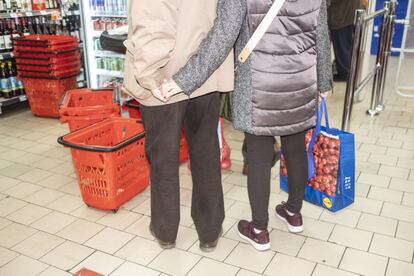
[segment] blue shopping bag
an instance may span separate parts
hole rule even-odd
[[[308,184],[305,191],[305,200],[334,212],[341,210],[353,203],[355,198],[355,144],[354,135],[334,128],[330,128],[326,103],[323,98],[320,105],[317,116],[317,123],[315,127],[307,133],[305,142],[307,147],[308,161]],[[288,174],[283,157],[282,155],[280,173],[280,186],[283,191],[288,192]],[[326,126],[322,126],[322,117],[325,117]]]

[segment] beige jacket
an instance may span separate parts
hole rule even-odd
[[[201,42],[206,36],[213,24],[216,17],[217,0],[130,0],[128,20],[129,24],[129,31],[128,38],[125,44],[127,51],[125,65],[125,74],[123,90],[148,107],[166,104],[152,96],[151,90],[160,86],[164,79],[169,79],[182,67],[186,64],[189,59],[197,50]],[[192,99],[215,91],[224,92],[232,91],[234,87],[234,57],[232,51],[224,62],[214,73],[203,86],[190,95]],[[172,98],[168,103],[173,103],[189,99],[187,95],[180,93]]]

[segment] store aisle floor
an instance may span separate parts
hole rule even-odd
[[[223,182],[227,215],[224,225],[224,237],[220,240],[217,250],[212,253],[204,253],[199,250],[196,232],[190,217],[191,189],[191,180],[185,165],[180,168],[182,217],[176,249],[165,251],[161,250],[148,231],[150,198],[148,189],[129,202],[116,214],[87,208],[81,200],[72,165],[69,151],[56,144],[56,138],[69,131],[56,120],[33,117],[29,111],[14,112],[0,119],[0,275],[34,275],[51,276],[70,275],[84,267],[108,275],[195,275],[231,275],[248,276],[252,275],[339,276],[363,275],[414,276],[413,254],[414,250],[414,101],[400,98],[388,86],[386,109],[380,116],[373,118],[367,117],[364,112],[368,105],[368,98],[355,106],[352,127],[357,137],[357,170],[356,203],[346,210],[334,214],[306,203],[303,212],[305,219],[305,233],[298,235],[290,234],[282,223],[275,218],[273,207],[288,196],[278,189],[278,169],[273,169],[273,178],[270,211],[272,250],[264,253],[257,252],[240,240],[235,231],[237,220],[250,218],[250,210],[246,188],[246,177],[241,174],[242,164],[241,150],[243,135],[226,123],[225,133],[232,150],[233,167],[231,171],[223,172]],[[329,101],[332,123],[338,127],[342,111],[344,85],[339,83]]]

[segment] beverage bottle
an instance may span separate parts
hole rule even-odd
[[[63,34],[62,29],[62,24],[60,19],[59,19],[55,21],[55,34],[57,35],[61,35]]]
[[[13,32],[13,38],[15,37],[19,37],[23,36],[23,32],[22,27],[20,24],[20,22],[19,18],[15,18],[13,22],[12,20],[13,26],[12,24]]]
[[[5,46],[7,51],[11,51],[13,47],[12,40],[12,36],[10,24],[10,20],[8,18],[5,22],[4,36]]]
[[[27,11],[32,11],[33,10],[32,5],[32,1],[30,0],[26,0],[27,6]]]
[[[40,23],[40,19],[41,18],[37,17],[35,19],[35,24],[34,29],[36,34],[43,34],[42,27],[41,29]]]
[[[8,11],[12,10],[12,5],[11,0],[6,0],[4,1],[5,3],[5,9]]]
[[[33,19],[29,17],[28,19],[27,17],[27,27],[29,31],[30,34],[36,34],[35,28],[34,28],[35,26],[33,24]]]
[[[20,0],[16,0],[15,2],[16,6],[16,10],[21,10],[22,8],[22,1]]]
[[[18,94],[21,95],[25,95],[25,91],[23,83],[21,80],[18,80],[18,92],[19,90]]]
[[[67,19],[63,18],[62,21],[62,35],[69,36],[70,34],[69,32]]]
[[[5,4],[3,0],[0,0],[0,13],[4,13],[6,11]]]
[[[21,22],[22,28],[23,36],[27,36],[30,35],[30,31],[27,25],[27,18],[21,18]]]
[[[1,76],[0,85],[2,93],[2,96],[7,99],[11,98],[11,87],[9,77],[7,73],[6,66],[4,62],[0,64],[0,78]]]
[[[18,95],[19,93],[18,88],[17,77],[16,79],[17,74],[18,73],[13,70],[12,62],[8,60],[7,67],[8,65],[7,69],[9,77],[10,89],[11,97],[19,96]]]
[[[4,27],[3,20],[0,20],[0,51],[2,52],[6,51],[6,47],[4,37]]]
[[[40,21],[40,26],[42,30],[42,33],[45,34],[50,34],[47,22],[45,17],[41,16],[43,17],[40,17],[41,23]]]

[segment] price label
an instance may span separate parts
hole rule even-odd
[[[39,12],[41,13],[39,14],[43,15],[47,15],[49,13],[47,11],[43,10]]]
[[[11,13],[9,14],[11,18],[17,18],[18,17],[17,13]]]
[[[20,96],[19,99],[21,101],[26,101],[27,100],[26,96]]]
[[[31,17],[33,16],[33,13],[31,12],[26,12],[26,16]]]

